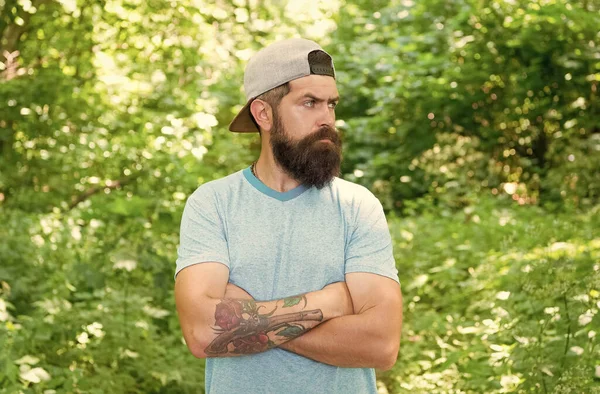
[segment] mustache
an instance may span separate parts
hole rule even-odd
[[[339,134],[337,129],[327,125],[321,127],[315,132],[305,137],[302,142],[303,145],[309,145],[317,141],[325,139],[329,140],[337,146],[341,146],[341,138]]]

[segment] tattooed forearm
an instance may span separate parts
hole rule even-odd
[[[234,354],[248,354],[262,352],[299,336],[323,320],[323,314],[320,309],[306,310],[307,301],[304,295],[285,298],[277,302],[272,310],[268,312],[259,310],[265,306],[258,306],[254,300],[238,300],[226,299],[217,304],[215,312],[215,325],[214,330],[217,335],[205,350],[206,354],[215,357]],[[282,313],[283,308],[292,308],[300,311],[289,313]],[[302,300],[305,306],[298,306]]]
[[[288,297],[283,299],[284,303],[283,307],[290,307],[299,304],[301,300],[302,301],[304,302],[304,308],[305,308],[307,304],[307,300],[305,295],[297,295],[299,296],[294,296]]]

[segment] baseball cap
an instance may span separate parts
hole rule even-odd
[[[276,42],[258,51],[249,61],[245,69],[244,78],[244,89],[247,102],[230,124],[228,130],[236,132],[258,132],[259,130],[250,111],[250,105],[256,97],[274,88],[293,80],[313,74],[330,76],[335,78],[335,70],[331,56],[316,43],[310,40],[298,38],[293,38]]]

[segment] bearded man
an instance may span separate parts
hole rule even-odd
[[[176,271],[175,294],[179,319],[187,346],[196,357],[206,358],[206,393],[377,393],[374,367],[383,370],[393,367],[398,355],[402,317],[402,299],[389,231],[381,204],[368,189],[340,178],[341,140],[335,128],[335,108],[339,100],[332,58],[317,43],[303,39],[291,39],[278,42],[264,48],[251,58],[245,70],[244,81],[247,103],[229,126],[233,132],[259,132],[261,137],[260,158],[249,167],[223,178],[203,184],[187,200],[182,219]]]

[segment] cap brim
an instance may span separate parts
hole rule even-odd
[[[250,110],[250,106],[253,100],[251,98],[232,121],[229,126],[229,130],[233,132],[260,132],[256,125],[252,117]]]

